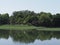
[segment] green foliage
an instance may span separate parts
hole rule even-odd
[[[34,11],[25,10],[21,11],[17,11],[13,12],[13,13],[10,17],[8,13],[4,14],[0,14],[0,25],[5,24],[21,24],[25,25],[25,24],[29,25],[40,26],[53,27],[60,27],[60,14],[58,13],[54,15],[53,15],[50,13],[43,12],[39,13],[35,13]]]
[[[58,12],[55,16],[54,14],[53,22],[53,26],[56,27],[60,27],[60,14]]]
[[[52,15],[49,13],[41,12],[39,18],[40,25],[45,26],[50,26],[51,25]]]
[[[9,14],[7,13],[5,14],[0,14],[0,24],[9,24]]]

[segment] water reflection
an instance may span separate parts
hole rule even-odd
[[[0,38],[3,38],[8,39],[9,37],[9,32],[11,31],[7,30],[0,30]]]
[[[33,42],[37,39],[42,41],[46,40],[50,40],[52,38],[60,39],[60,31],[45,31],[33,30],[0,30],[0,38],[2,38],[9,39],[7,38],[11,37],[15,43],[15,41],[18,42],[29,43]]]

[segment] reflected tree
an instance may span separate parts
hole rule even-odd
[[[7,30],[0,30],[0,38],[3,38],[8,39],[10,35],[10,37],[14,40],[12,41],[16,41],[17,43],[17,41],[25,43],[29,43],[33,42],[37,39],[42,41],[46,40],[50,40],[52,38],[60,39],[60,31],[45,31],[33,30],[9,30],[11,31]]]

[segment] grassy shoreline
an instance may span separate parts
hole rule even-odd
[[[60,28],[52,28],[42,27],[38,27],[25,25],[2,25],[1,24],[0,29],[5,30],[32,30],[33,29],[38,30],[49,31],[60,31]]]

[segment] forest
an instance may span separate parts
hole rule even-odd
[[[9,24],[13,25],[18,24],[21,25],[19,24],[28,25],[38,26],[51,27],[60,27],[60,13],[52,14],[49,12],[50,13],[44,12],[36,13],[33,11],[25,10],[21,10],[23,11],[14,11],[10,17],[8,13],[2,14],[0,14],[0,25],[7,25],[5,24],[11,25]]]

